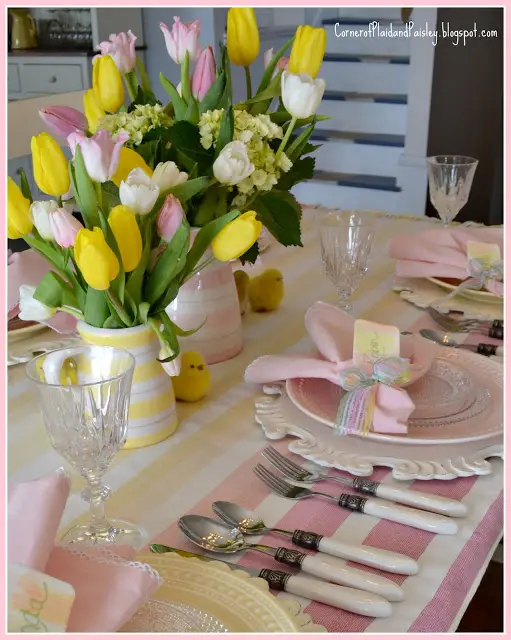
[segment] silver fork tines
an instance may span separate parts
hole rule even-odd
[[[309,490],[304,488],[291,485],[271,472],[262,465],[258,463],[254,468],[255,474],[268,486],[276,493],[281,496],[292,499],[298,499],[309,496],[314,494]]]
[[[300,482],[306,482],[311,479],[312,473],[287,458],[271,446],[267,446],[262,453],[263,457],[290,479]]]

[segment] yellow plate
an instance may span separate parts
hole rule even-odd
[[[266,580],[249,576],[243,569],[233,570],[224,563],[217,561],[206,562],[200,559],[182,557],[174,553],[145,555],[137,557],[138,561],[149,564],[158,572],[164,583],[152,597],[153,600],[187,604],[209,614],[221,623],[232,633],[297,633],[298,628],[293,619],[292,613],[271,594]]]
[[[459,295],[467,298],[490,303],[502,303],[502,299],[490,292],[486,291],[470,290],[466,289],[459,292]],[[437,278],[433,277],[428,277],[427,280],[447,290],[452,291],[457,287],[445,282]]]
[[[45,325],[41,324],[37,324],[8,331],[8,342],[16,342],[22,339],[30,337],[34,334],[41,332],[49,328]]]

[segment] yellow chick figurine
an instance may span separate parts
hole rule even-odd
[[[246,312],[248,305],[248,290],[249,282],[250,278],[246,272],[242,270],[236,270],[233,275],[235,280],[238,296],[240,306],[240,310],[242,315]]]
[[[284,288],[283,277],[280,271],[276,269],[268,269],[258,276],[251,278],[248,287],[248,295],[251,308],[256,312],[273,311],[279,308],[284,296]]]
[[[172,377],[172,381],[175,395],[177,400],[188,402],[195,402],[203,398],[209,390],[211,381],[210,372],[202,356],[199,352],[189,351],[181,354],[181,367],[179,375]]]

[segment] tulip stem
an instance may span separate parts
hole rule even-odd
[[[181,65],[181,88],[182,98],[188,103],[190,96],[190,89],[189,66],[189,55],[188,51],[186,51],[184,59]]]
[[[94,183],[95,186],[96,194],[99,207],[103,206],[102,205],[102,188],[101,183],[97,182]]]
[[[294,115],[289,124],[283,139],[280,145],[276,154],[276,162],[280,156],[287,144],[298,119]]]
[[[122,322],[128,327],[132,327],[132,322],[120,301],[110,288],[106,292],[106,294],[108,299],[111,303],[118,315]]]
[[[250,70],[249,66],[244,66],[245,72],[246,86],[247,96],[247,100],[250,100],[252,97],[252,87]]]
[[[138,91],[137,83],[138,84],[136,76],[132,70],[123,76],[128,93],[131,101],[135,101]]]
[[[58,308],[58,310],[69,314],[80,320],[83,320],[83,315],[81,312],[74,308],[66,305],[61,306],[63,307]]]

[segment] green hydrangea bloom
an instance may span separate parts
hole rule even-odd
[[[155,105],[136,105],[133,111],[107,115],[100,123],[99,127],[108,131],[113,135],[121,133],[127,133],[130,137],[130,141],[133,146],[139,145],[142,141],[146,133],[155,128],[171,126],[173,121],[164,111],[161,105],[157,104]]]

